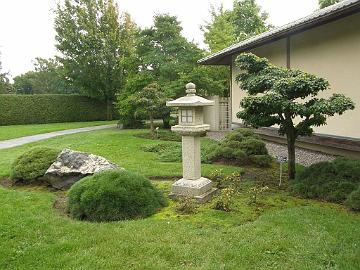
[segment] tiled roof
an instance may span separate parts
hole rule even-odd
[[[235,44],[216,53],[199,60],[198,63],[203,64],[224,64],[223,59],[232,54],[247,50],[287,36],[297,32],[303,31],[314,27],[352,14],[360,11],[360,0],[345,0],[323,9],[318,10],[312,14],[280,27],[275,28],[271,30],[258,35],[241,42]]]

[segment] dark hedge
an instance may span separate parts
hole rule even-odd
[[[74,122],[89,121],[106,120],[106,103],[78,95],[55,95],[45,94],[43,95],[0,95],[0,126],[5,125],[30,124],[52,123],[61,122]]]

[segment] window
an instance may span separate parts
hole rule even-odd
[[[181,122],[184,123],[191,123],[193,122],[193,118],[192,111],[191,109],[182,109],[181,112]]]

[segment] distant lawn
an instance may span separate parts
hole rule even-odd
[[[204,175],[208,175],[212,170],[222,168],[225,172],[244,171],[249,175],[257,173],[256,179],[248,179],[244,176],[239,194],[234,198],[233,211],[223,212],[212,209],[212,202],[202,205],[194,215],[180,215],[174,211],[174,202],[153,216],[143,220],[127,221],[107,223],[92,223],[73,220],[62,214],[53,205],[59,193],[53,193],[44,188],[34,187],[0,188],[0,269],[169,269],[347,269],[360,269],[360,215],[348,211],[339,205],[295,198],[273,185],[278,176],[278,168],[261,169],[248,167],[243,168],[210,164],[202,165]],[[66,147],[101,155],[125,168],[159,180],[152,182],[167,195],[174,179],[182,174],[181,163],[170,163],[160,162],[157,154],[141,151],[141,145],[158,144],[156,141],[134,137],[134,134],[144,131],[111,129],[63,136],[6,150],[0,150],[0,176],[8,176],[10,163],[17,155],[34,146],[48,146],[60,149]],[[258,204],[249,204],[249,188],[255,185],[270,185],[270,190],[258,197]]]
[[[132,171],[137,172],[149,177],[177,177],[182,175],[182,167],[181,163],[176,163],[160,162],[157,154],[153,153],[145,152],[140,149],[142,145],[158,144],[158,141],[143,139],[133,136],[136,133],[144,132],[144,130],[130,130],[109,129],[62,136],[9,149],[0,150],[0,176],[5,176],[9,175],[9,170],[11,162],[20,154],[33,147],[40,146],[44,146],[53,147],[58,149],[69,148],[76,150],[84,151],[103,156],[111,161],[116,163],[120,166]],[[208,164],[202,165],[204,175],[207,175],[214,170],[222,168],[228,172],[236,170],[241,172],[242,168],[228,166]]]
[[[20,125],[0,126],[0,141],[27,136],[45,133],[50,132],[84,127],[93,126],[103,125],[116,123],[118,121],[95,121],[91,122],[78,122],[58,123],[42,124],[24,125]]]

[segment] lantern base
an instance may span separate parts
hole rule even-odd
[[[183,178],[175,182],[172,186],[172,193],[168,196],[171,198],[186,197],[190,197],[195,199],[201,203],[205,202],[211,199],[213,195],[217,194],[217,189],[213,188],[213,184],[211,180],[206,178],[202,177],[197,180],[189,180]]]

